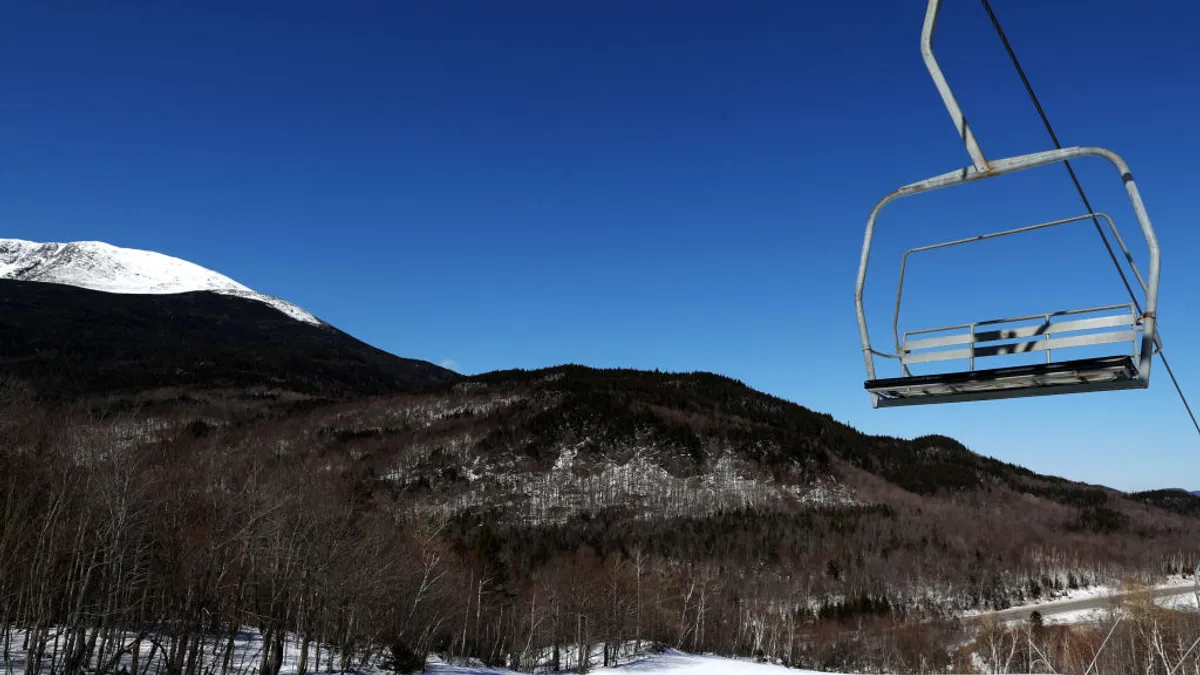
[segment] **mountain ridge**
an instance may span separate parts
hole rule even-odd
[[[307,311],[289,302],[257,292],[226,276],[191,262],[158,252],[120,247],[102,241],[84,241],[65,243],[41,243],[18,239],[0,239],[0,279],[53,283],[112,293],[133,294],[171,294],[200,291],[206,291],[251,299],[268,305],[296,320],[320,326],[322,321]]]
[[[1165,503],[1034,471],[972,452],[954,439],[933,435],[910,439],[866,435],[824,414],[753,389],[734,379],[708,373],[667,373],[570,365],[534,370],[506,370],[467,377],[449,387],[418,395],[355,401],[305,411],[291,419],[271,446],[287,448],[286,462],[303,462],[309,457],[342,457],[345,469],[392,502],[446,523],[446,537],[465,551],[478,551],[489,577],[522,579],[563,552],[589,550],[601,559],[635,550],[724,569],[808,570],[810,592],[845,598],[847,593],[884,597],[905,606],[947,609],[999,608],[1077,580],[1179,571],[1179,542],[1200,538],[1200,519],[1188,503]],[[225,441],[238,453],[251,453],[259,435]],[[886,583],[899,578],[923,579],[922,589]]]
[[[77,398],[116,395],[129,398],[165,388],[185,396],[194,390],[229,389],[234,396],[295,394],[339,398],[423,390],[455,382],[462,376],[429,362],[399,357],[367,344],[327,324],[300,321],[257,299],[209,291],[165,294],[110,293],[61,284],[0,279],[0,372],[23,382],[40,396],[67,401]]]

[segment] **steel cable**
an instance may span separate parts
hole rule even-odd
[[[988,15],[1048,134],[1056,149],[1063,147],[1020,62],[988,0],[981,0]],[[1087,211],[1092,217],[1092,221],[1131,299],[1139,313],[1143,312],[1140,303],[1118,259],[1070,162],[1066,161],[1064,165]],[[1200,425],[1168,361],[1161,344],[1158,349],[1159,357],[1163,364],[1186,411],[1198,433],[1200,433]]]

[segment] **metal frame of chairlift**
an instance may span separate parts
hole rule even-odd
[[[931,47],[942,0],[929,0],[921,37],[922,57],[972,160],[973,165],[901,187],[885,196],[874,206],[868,218],[856,286],[856,310],[867,376],[866,387],[876,408],[883,407],[1143,388],[1149,385],[1152,356],[1158,341],[1155,328],[1161,254],[1156,236],[1129,167],[1119,155],[1100,147],[1072,147],[992,161],[986,160],[934,56]],[[987,321],[908,332],[901,339],[898,329],[901,296],[908,255],[917,252],[954,246],[1062,225],[1095,217],[1105,219],[1117,238],[1145,293],[1144,309],[1139,316],[1134,305],[1125,304]],[[1084,157],[1100,157],[1114,166],[1121,177],[1149,251],[1148,277],[1143,279],[1109,215],[1096,213],[911,249],[902,258],[893,329],[896,353],[878,351],[871,346],[862,299],[876,222],[883,208],[898,198]],[[1072,347],[1130,342],[1130,354],[1053,362],[1053,352]],[[1044,350],[1047,360],[1043,364],[975,370],[975,359]],[[966,359],[967,371],[929,375],[913,375],[907,367],[912,364]],[[899,360],[902,377],[876,379],[875,356]]]

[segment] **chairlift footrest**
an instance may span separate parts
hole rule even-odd
[[[972,371],[869,380],[865,382],[865,389],[878,396],[877,407],[1025,397],[1068,393],[1145,388],[1148,384],[1139,377],[1134,360],[1128,356],[1111,356],[1050,363]]]

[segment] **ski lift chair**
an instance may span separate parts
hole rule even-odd
[[[869,214],[856,285],[856,308],[867,378],[865,385],[875,407],[883,407],[1147,388],[1157,336],[1155,331],[1160,261],[1157,239],[1128,165],[1115,153],[1100,147],[1071,147],[987,162],[932,53],[932,42],[941,0],[930,0],[922,32],[922,52],[927,67],[972,160],[973,165],[898,188],[878,202]],[[909,254],[963,244],[1096,218],[1106,218],[1132,266],[1132,258],[1107,214],[1092,214],[912,249],[903,254],[893,327],[896,353],[881,352],[871,346],[863,304],[863,294],[876,221],[883,208],[898,198],[1084,157],[1099,157],[1114,165],[1123,182],[1149,251],[1148,277],[1144,279],[1133,265],[1145,294],[1142,312],[1132,303],[1050,312],[1046,314],[1000,319],[906,332],[902,340],[897,330],[904,272]],[[975,368],[987,357],[1042,351],[1046,362],[1031,365]],[[1128,344],[1120,353],[1100,357],[1053,359],[1071,347]],[[946,373],[914,375],[908,367],[917,363],[963,361],[966,368]],[[900,363],[900,377],[876,377],[875,357],[895,359]]]

